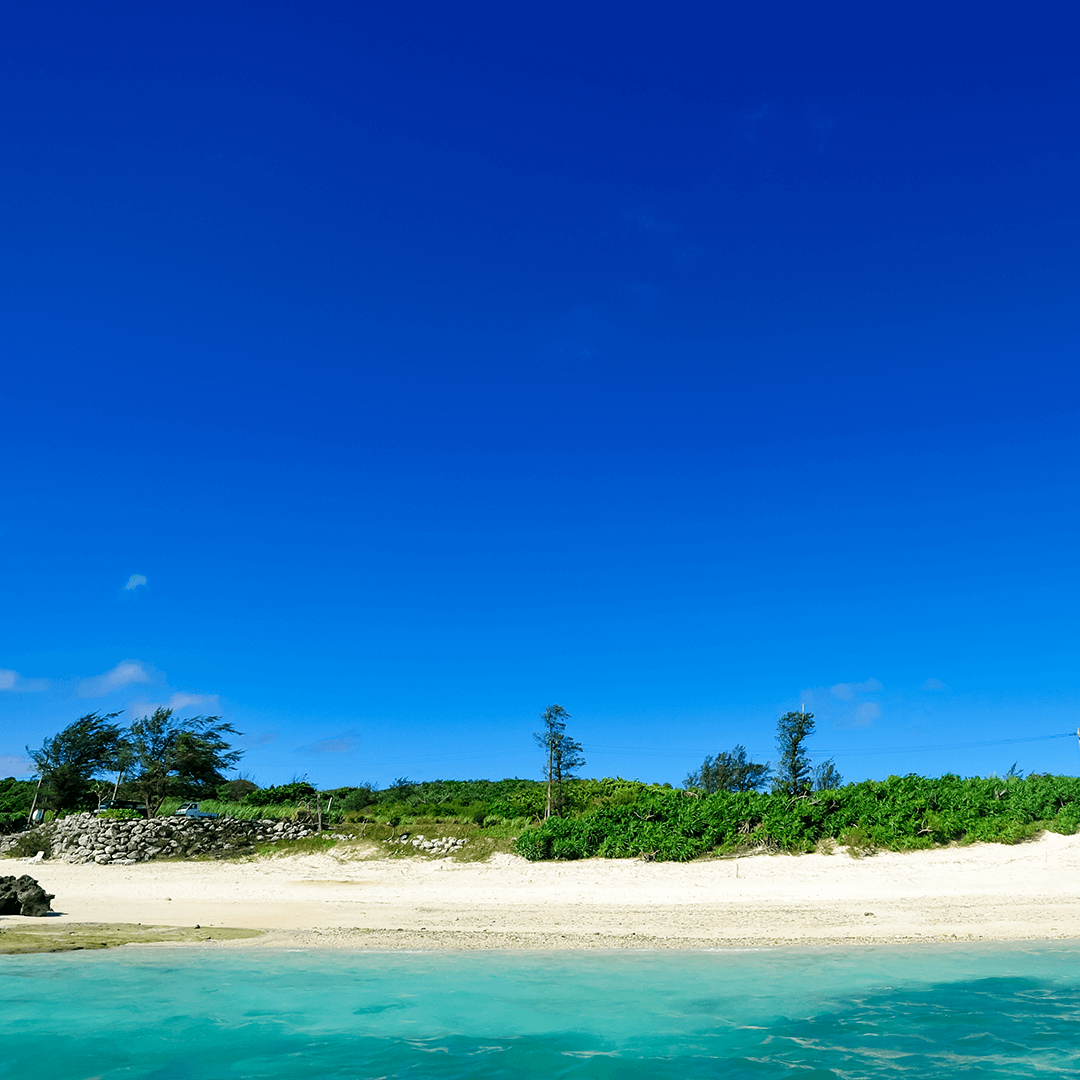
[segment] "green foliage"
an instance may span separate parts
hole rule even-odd
[[[112,722],[120,713],[113,713],[102,716],[92,713],[78,719],[54,736],[46,739],[38,750],[26,749],[43,780],[42,797],[44,804],[61,811],[92,806],[95,801],[91,786],[92,779],[108,770],[115,771],[123,767],[129,757],[127,742],[120,726]]]
[[[241,801],[246,805],[254,807],[261,807],[286,804],[293,804],[314,799],[317,790],[307,781],[295,781],[288,784],[267,787],[248,792]]]
[[[211,799],[199,799],[198,804],[201,811],[214,813],[221,817],[237,818],[243,820],[258,820],[262,819],[279,820],[315,820],[314,808],[308,810],[306,802],[302,804],[274,804],[266,806],[252,806],[244,802],[234,802]],[[177,797],[163,799],[158,811],[158,816],[168,816],[189,799]],[[324,823],[329,822],[330,818],[324,814]]]
[[[546,794],[545,817],[560,816],[566,809],[565,791],[567,782],[585,763],[581,744],[565,733],[566,721],[572,717],[560,704],[550,705],[540,716],[543,724],[542,730],[534,733],[534,739],[544,752],[544,775],[547,782]]]
[[[1023,779],[964,779],[951,775],[933,779],[912,775],[849,785],[838,789],[791,796],[784,792],[719,793],[695,798],[691,793],[644,787],[636,801],[594,800],[574,818],[546,821],[522,832],[514,850],[530,859],[574,859],[594,856],[684,860],[709,853],[757,849],[797,852],[813,851],[823,839],[846,844],[853,854],[867,854],[877,849],[912,850],[957,841],[1021,842],[1047,827],[1066,834],[1080,830],[1080,778],[1033,776]]]
[[[25,827],[32,805],[37,782],[30,780],[24,781],[10,777],[5,779],[0,779],[0,834],[20,831]]]
[[[769,782],[772,771],[768,763],[755,763],[748,759],[745,747],[739,744],[730,752],[721,752],[714,757],[707,756],[698,770],[688,775],[685,782],[687,787],[699,789],[708,795],[719,791],[744,792],[758,790]]]
[[[813,769],[813,779],[812,786],[815,791],[832,790],[841,787],[843,780],[832,759],[828,759]]]
[[[805,741],[815,730],[813,713],[789,712],[778,718],[776,742],[779,753],[775,789],[793,797],[811,789],[813,783],[809,756],[805,748]]]
[[[131,725],[128,733],[136,774],[133,786],[153,813],[167,796],[212,797],[225,780],[221,773],[239,761],[242,752],[231,749],[224,736],[236,734],[235,729],[215,716],[173,719],[173,710],[159,708],[151,716],[142,718]]]
[[[362,811],[378,802],[379,793],[373,785],[363,785],[358,787],[341,788],[327,793],[335,799],[335,809],[339,807],[342,811],[351,812]]]
[[[240,777],[229,781],[219,786],[216,792],[217,799],[229,802],[238,802],[259,789],[255,783],[247,778]]]
[[[39,850],[44,852],[44,857],[49,858],[52,854],[52,844],[48,835],[36,830],[28,834],[17,837],[13,845],[5,854],[5,858],[33,858]]]

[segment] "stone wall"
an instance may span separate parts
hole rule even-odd
[[[0,845],[0,854],[22,839],[24,850],[36,844],[53,858],[63,858],[66,862],[128,865],[156,858],[238,854],[251,850],[254,844],[303,838],[314,834],[314,828],[296,822],[280,820],[200,819],[167,816],[140,820],[106,818],[87,813],[69,816],[6,839]]]

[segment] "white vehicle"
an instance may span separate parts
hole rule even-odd
[[[196,818],[215,819],[219,816],[216,813],[200,811],[197,802],[189,802],[183,804],[173,812],[173,816],[182,816],[190,818]]]

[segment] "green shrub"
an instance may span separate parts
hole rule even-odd
[[[591,792],[591,798],[576,816],[543,822],[521,832],[514,850],[529,859],[574,859],[594,856],[686,860],[708,852],[760,848],[796,853],[814,850],[824,838],[845,844],[854,855],[865,854],[877,849],[910,850],[957,841],[1022,842],[1048,826],[1065,833],[1080,831],[1080,778],[1046,776],[962,779],[952,774],[933,779],[912,775],[851,784],[839,789],[792,798],[783,793],[719,793],[701,797],[641,784],[635,802]]]
[[[50,838],[46,835],[35,832],[17,837],[13,845],[4,855],[8,858],[33,858],[39,850],[44,852],[44,857],[49,858],[52,853],[52,846]]]

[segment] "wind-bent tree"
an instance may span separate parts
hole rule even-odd
[[[135,721],[129,729],[136,773],[133,785],[142,798],[148,816],[154,816],[167,796],[212,797],[225,780],[222,773],[235,765],[243,753],[232,748],[223,736],[238,734],[233,727],[216,716],[174,719],[171,709],[158,708],[151,716]]]
[[[127,743],[122,728],[113,722],[121,713],[112,713],[100,716],[95,712],[80,718],[51,738],[47,738],[38,750],[27,749],[28,754],[34,762],[42,781],[42,789],[47,802],[54,810],[68,810],[90,805],[92,801],[91,781],[103,773],[116,771],[121,768],[127,751]]]
[[[585,762],[582,745],[565,733],[566,721],[572,717],[561,705],[555,704],[547,708],[540,716],[544,726],[542,730],[534,733],[534,739],[546,753],[545,774],[547,782],[547,794],[545,819],[560,815],[565,804],[564,781],[574,775]]]
[[[813,771],[813,784],[814,790],[832,790],[840,787],[843,782],[843,778],[835,766],[834,760],[830,758],[815,767]]]
[[[805,742],[815,729],[813,714],[804,712],[788,712],[778,719],[777,725],[776,744],[780,754],[773,790],[784,792],[792,796],[803,794],[811,789],[813,779],[809,755],[805,748]]]
[[[708,795],[721,791],[736,792],[748,792],[758,790],[770,781],[772,773],[769,763],[756,763],[748,759],[744,745],[738,745],[730,752],[722,752],[713,757],[707,756],[699,769],[688,774],[685,781],[686,787],[699,789]]]

